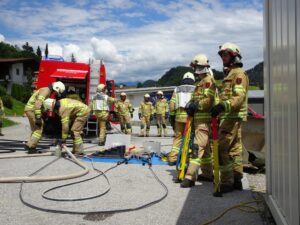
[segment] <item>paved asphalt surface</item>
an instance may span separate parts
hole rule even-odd
[[[0,225],[13,225],[66,224],[86,225],[90,224],[135,225],[152,225],[156,224],[167,225],[187,225],[202,224],[212,219],[228,208],[236,204],[254,200],[254,195],[249,186],[247,174],[243,180],[245,191],[235,191],[218,198],[212,196],[213,184],[205,182],[197,182],[195,187],[188,189],[182,189],[179,185],[172,182],[172,178],[175,174],[175,168],[165,165],[153,165],[153,170],[168,189],[168,196],[159,203],[140,210],[122,213],[98,213],[82,215],[59,214],[40,211],[24,205],[19,199],[20,183],[0,183]],[[83,212],[135,208],[149,202],[160,198],[165,192],[164,188],[155,180],[147,165],[143,166],[139,164],[122,164],[107,173],[111,188],[110,192],[100,198],[84,201],[60,202],[45,200],[41,195],[44,191],[52,187],[91,177],[96,174],[94,170],[86,176],[71,180],[39,183],[26,183],[23,187],[23,194],[24,200],[38,207],[59,210],[81,211]],[[0,165],[1,177],[20,176],[27,176],[54,159],[54,156],[43,156],[45,157],[1,159]],[[109,186],[103,176],[99,178],[75,185],[52,191],[46,196],[60,198],[78,198],[96,195],[105,191]],[[246,213],[235,208],[213,224],[258,224],[265,224],[258,213]],[[47,167],[38,174],[43,176],[69,174],[82,169],[68,160],[62,158]],[[26,140],[30,132],[26,118],[17,117],[13,118],[19,125],[4,129],[5,136],[0,139],[19,140]],[[171,149],[172,137],[160,138],[154,137],[156,131],[155,127],[151,127],[153,136],[149,138],[137,138],[138,127],[134,127],[134,134],[132,138],[132,143],[140,147],[145,140],[153,140],[161,142],[162,150],[166,152]],[[94,162],[96,168],[103,171],[115,165],[115,163]],[[15,154],[22,155],[24,151],[18,151],[14,153],[1,153],[0,156]],[[84,144],[91,149],[99,149],[93,144]],[[91,166],[90,162],[85,163]]]

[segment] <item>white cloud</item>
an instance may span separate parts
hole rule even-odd
[[[3,36],[0,32],[0,42],[4,42],[5,40],[4,34]]]
[[[113,43],[108,40],[104,39],[99,39],[95,37],[93,37],[90,42],[91,42],[92,48],[93,48],[94,56],[99,59],[104,59],[109,62],[114,63],[116,63],[120,61],[122,57],[118,53],[116,48],[113,44]]]
[[[51,9],[39,7],[33,9],[28,6],[24,5],[21,10],[0,9],[1,18],[0,20],[17,31],[24,33],[23,39],[9,40],[11,42],[25,43],[26,41],[35,46],[39,45],[43,47],[48,41],[50,54],[58,53],[68,59],[73,52],[78,61],[87,62],[89,58],[104,59],[106,63],[108,76],[117,79],[117,81],[157,79],[166,71],[172,67],[180,65],[188,65],[192,57],[198,53],[205,53],[209,57],[212,67],[219,69],[222,67],[221,60],[217,54],[218,46],[228,41],[237,43],[241,48],[245,67],[250,68],[263,59],[263,16],[258,0],[252,0],[252,2],[233,2],[234,6],[224,6],[217,0],[189,1],[180,0],[167,3],[159,3],[159,1],[147,1],[142,7],[130,0],[107,0],[107,2],[95,4],[91,9],[54,2]],[[119,19],[119,15],[112,13],[114,9],[123,10],[122,16],[133,17],[138,21],[142,19],[148,22],[138,27],[134,27],[126,22]],[[148,16],[143,8],[154,11],[163,19],[158,20],[156,17]],[[90,5],[86,0],[81,0],[78,5]]]

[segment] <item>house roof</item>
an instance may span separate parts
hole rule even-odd
[[[0,63],[13,63],[17,62],[32,61],[36,59],[33,58],[0,58]]]

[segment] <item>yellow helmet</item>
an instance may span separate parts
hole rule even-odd
[[[220,55],[225,51],[229,52],[232,56],[240,56],[238,57],[242,58],[241,56],[241,52],[239,46],[233,43],[228,42],[224,43],[221,47],[220,45],[219,48],[218,54]]]
[[[99,84],[97,87],[97,91],[100,92],[104,91],[104,90],[106,86],[103,84]]]

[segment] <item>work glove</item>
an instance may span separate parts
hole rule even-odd
[[[141,119],[141,113],[138,114],[139,119]]]
[[[153,119],[153,115],[150,115],[150,121],[154,120]]]
[[[212,116],[213,117],[217,117],[220,113],[224,111],[225,109],[224,105],[221,103],[218,104],[213,107],[212,108],[210,111],[210,112]]]
[[[193,117],[195,112],[198,107],[198,103],[194,101],[190,101],[186,104],[185,109],[186,111],[189,116]]]
[[[173,129],[175,128],[175,115],[170,115],[169,120],[170,123]]]
[[[43,127],[42,126],[42,119],[40,118],[36,118],[35,121],[35,126],[39,128]]]
[[[168,119],[168,113],[165,113],[165,119]]]
[[[130,113],[131,118],[133,118],[133,113]]]

